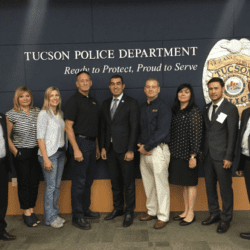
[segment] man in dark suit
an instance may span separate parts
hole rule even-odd
[[[125,201],[126,205],[123,226],[126,227],[130,226],[133,222],[133,213],[135,206],[135,185],[134,166],[133,162],[134,156],[134,152],[136,148],[138,130],[139,114],[139,108],[136,100],[122,93],[125,87],[123,79],[120,75],[115,75],[110,78],[109,88],[113,96],[110,98],[104,101],[102,108],[101,139],[100,138],[101,155],[102,159],[107,161],[111,176],[111,180],[113,195],[113,200],[114,210],[104,218],[107,220],[111,220],[118,216],[124,215],[124,189],[125,191]]]
[[[245,182],[249,200],[250,203],[250,150],[250,118],[250,108],[248,108],[243,111],[241,118],[241,122],[239,136],[237,148],[236,161],[236,174],[239,176],[243,176],[243,170],[244,172]],[[240,237],[250,240],[250,233],[242,233],[241,232]]]
[[[218,233],[226,233],[232,220],[233,206],[232,174],[231,169],[234,156],[235,145],[237,140],[238,122],[239,119],[237,107],[222,97],[225,89],[223,80],[220,78],[212,78],[207,85],[210,98],[212,102],[205,106],[203,111],[205,126],[205,132],[203,154],[206,189],[210,216],[202,222],[202,225],[209,225],[220,220],[217,230]],[[217,189],[217,180],[219,183],[223,207],[221,212],[219,208]]]
[[[0,239],[6,241],[8,241],[16,239],[16,237],[6,232],[5,227],[6,229],[7,225],[4,219],[6,214],[8,202],[8,174],[11,170],[11,158],[9,149],[8,144],[7,134],[6,119],[4,114],[0,113]]]

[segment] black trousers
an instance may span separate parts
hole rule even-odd
[[[233,213],[233,200],[232,177],[232,172],[231,168],[229,169],[223,169],[223,161],[216,161],[212,159],[212,158],[209,152],[204,161],[204,167],[205,177],[206,189],[208,201],[209,211],[211,216],[220,216],[223,221],[231,222]],[[217,181],[219,182],[220,190],[222,201],[222,211],[220,212],[218,200],[217,187]]]
[[[83,155],[84,160],[81,162],[74,160],[74,156],[72,147],[70,144],[69,150],[71,155],[72,163],[72,178],[71,197],[72,213],[73,217],[78,218],[84,218],[84,212],[88,211],[91,203],[91,186],[93,182],[94,177],[94,173],[96,170],[96,142],[79,137],[76,137],[77,144]]]
[[[8,164],[6,158],[2,159],[0,159],[0,235],[6,233],[5,229],[7,226],[7,225],[4,218],[6,214],[8,202],[8,173],[6,164]]]
[[[37,153],[39,148],[18,148],[21,154],[14,158],[14,166],[16,171],[18,183],[18,195],[21,209],[27,209],[35,207],[38,193],[38,189],[41,171],[41,167],[38,161],[38,157]]]
[[[116,210],[124,210],[124,192],[125,194],[125,201],[126,205],[125,212],[133,212],[135,208],[135,182],[134,165],[134,161],[125,161],[124,158],[125,154],[120,154],[115,152],[112,142],[110,148],[107,154],[107,161],[110,172],[113,196],[113,205]]]
[[[249,202],[250,202],[250,157],[244,156],[246,155],[241,154],[240,158],[240,162],[239,164],[241,167],[242,170],[243,168],[245,180],[246,186]]]

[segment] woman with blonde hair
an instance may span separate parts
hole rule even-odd
[[[26,225],[30,227],[36,226],[40,222],[34,213],[33,207],[35,207],[38,193],[39,179],[40,167],[37,155],[38,147],[36,135],[37,116],[40,110],[33,106],[33,98],[31,90],[26,87],[22,86],[16,89],[13,100],[14,104],[14,108],[6,113],[7,119],[7,126],[9,147],[14,156],[14,164],[18,181],[18,195],[21,209],[24,210],[23,218]],[[13,132],[13,140],[10,138]]]
[[[58,216],[59,212],[58,201],[60,190],[60,185],[63,172],[64,168],[65,154],[65,134],[64,130],[65,124],[63,118],[63,114],[61,110],[61,97],[58,88],[54,87],[50,87],[45,91],[44,102],[41,112],[39,114],[37,124],[37,136],[39,148],[38,155],[38,159],[41,164],[45,182],[44,203],[44,211],[45,225],[49,225],[54,228],[61,228],[66,220]]]

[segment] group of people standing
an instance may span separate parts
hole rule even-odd
[[[135,207],[135,184],[134,155],[137,150],[140,154],[140,169],[146,197],[147,213],[140,216],[141,221],[157,220],[153,228],[158,229],[164,228],[169,221],[170,207],[170,194],[169,183],[183,186],[184,212],[173,217],[183,227],[195,222],[194,206],[197,192],[198,176],[197,162],[200,157],[203,161],[210,217],[202,221],[202,225],[209,225],[219,221],[217,232],[222,233],[227,231],[232,220],[233,206],[232,173],[231,169],[237,137],[239,116],[237,108],[223,97],[224,83],[220,78],[212,78],[207,85],[211,103],[205,106],[203,113],[196,107],[193,89],[190,84],[183,84],[178,87],[172,111],[158,96],[161,86],[156,78],[148,78],[143,89],[148,100],[139,107],[135,99],[123,93],[125,86],[122,76],[116,74],[110,78],[109,88],[113,96],[103,102],[100,118],[97,101],[88,94],[92,84],[89,72],[84,71],[77,74],[77,91],[66,103],[64,117],[61,108],[61,98],[59,90],[51,86],[45,91],[44,102],[41,110],[33,106],[32,92],[27,87],[19,87],[15,92],[13,109],[4,114],[0,114],[0,170],[1,190],[0,225],[0,239],[11,240],[16,238],[5,231],[6,223],[4,219],[7,207],[8,173],[13,158],[18,181],[18,195],[21,209],[24,209],[23,220],[28,227],[36,227],[40,222],[34,212],[38,192],[39,174],[42,169],[45,182],[44,203],[44,224],[56,228],[61,228],[66,221],[59,216],[58,200],[65,159],[65,151],[69,140],[69,151],[71,155],[72,177],[71,199],[72,205],[72,225],[85,230],[91,229],[90,219],[100,219],[100,214],[89,209],[90,205],[91,187],[94,177],[96,161],[100,157],[107,162],[111,179],[114,210],[103,219],[108,220],[124,215],[123,226],[128,228],[133,222],[133,215]],[[249,110],[243,112],[237,156],[240,160],[238,171],[243,168],[250,196],[249,147],[248,138],[250,133]],[[219,184],[223,205],[221,212],[218,205],[217,180]],[[241,237],[250,239],[250,234],[244,232]]]

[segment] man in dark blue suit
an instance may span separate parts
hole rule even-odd
[[[6,241],[8,241],[16,239],[16,237],[6,232],[5,228],[7,227],[7,224],[4,219],[6,214],[8,203],[8,174],[11,170],[11,158],[9,149],[8,144],[7,134],[6,119],[4,114],[0,113],[0,239]]]
[[[101,137],[100,141],[101,155],[102,159],[107,161],[111,176],[111,180],[113,195],[113,200],[114,210],[104,218],[107,220],[111,220],[118,216],[124,215],[124,190],[125,192],[125,201],[126,205],[123,226],[126,227],[130,226],[133,222],[133,214],[135,206],[135,182],[134,165],[133,161],[134,157],[134,152],[136,149],[139,121],[139,108],[136,100],[122,93],[125,87],[123,79],[120,75],[113,75],[110,80],[109,88],[113,96],[110,98],[104,101],[102,108]]]
[[[236,106],[229,102],[223,96],[224,91],[225,89],[223,80],[220,78],[212,78],[207,85],[210,98],[212,102],[205,106],[203,112],[205,127],[204,146],[202,155],[204,160],[204,166],[206,189],[210,216],[202,222],[202,225],[209,225],[214,223],[220,221],[217,230],[218,233],[226,233],[232,220],[233,206],[232,174],[231,168],[234,156],[234,152],[236,144],[238,128],[238,122],[239,118]],[[223,207],[221,212],[219,208],[217,189],[217,180],[219,183]]]

